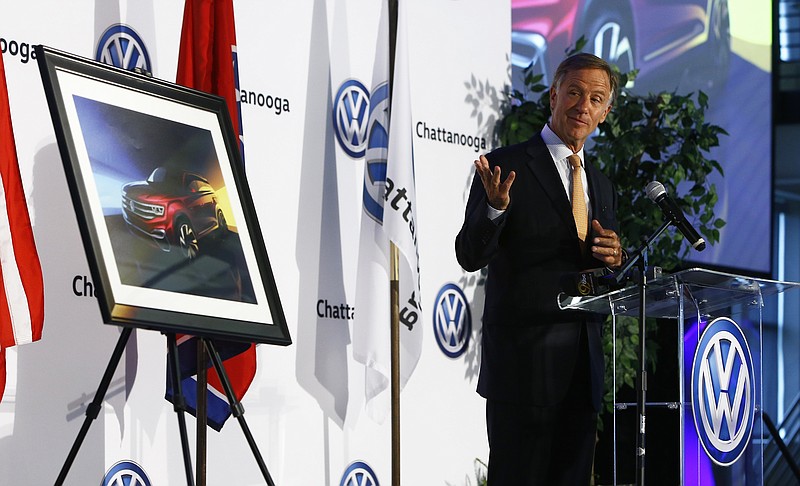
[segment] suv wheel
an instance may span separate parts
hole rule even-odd
[[[199,252],[199,246],[197,238],[193,228],[189,221],[182,217],[178,222],[177,226],[178,232],[178,244],[184,256],[189,259],[193,259],[197,257]]]

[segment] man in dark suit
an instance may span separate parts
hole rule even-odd
[[[523,143],[499,149],[475,161],[476,172],[466,207],[464,223],[456,239],[456,256],[463,269],[472,272],[488,265],[482,335],[482,355],[478,391],[487,400],[486,413],[489,448],[488,481],[489,486],[559,485],[589,484],[594,453],[596,422],[603,392],[602,317],[586,313],[559,311],[557,297],[580,271],[605,266],[615,269],[623,263],[616,218],[617,196],[610,180],[584,158],[584,142],[609,113],[617,91],[617,78],[605,60],[581,52],[564,60],[556,71],[550,91],[552,117],[542,131]]]

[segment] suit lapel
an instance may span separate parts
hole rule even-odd
[[[554,162],[550,153],[540,134],[536,134],[530,141],[527,148],[527,152],[530,157],[526,163],[533,175],[539,182],[542,189],[549,199],[553,202],[553,206],[557,211],[561,218],[568,224],[574,225],[571,206],[563,188],[563,184],[559,175],[556,170]]]
[[[599,193],[602,186],[599,181],[601,174],[599,170],[592,164],[585,160],[584,165],[586,170],[589,189],[590,199],[592,210],[593,219],[599,219],[599,216],[606,213],[608,209],[606,206],[607,202],[603,194]],[[590,237],[593,232],[590,226]]]

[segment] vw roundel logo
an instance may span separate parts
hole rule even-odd
[[[152,65],[145,45],[138,33],[129,26],[122,24],[116,24],[109,27],[101,36],[98,42],[95,57],[97,61],[120,68],[128,70],[139,68],[152,73]]]
[[[369,117],[370,93],[362,83],[354,79],[349,79],[342,84],[337,93],[333,105],[333,126],[338,141],[343,150],[351,157],[360,158],[364,156],[367,142],[367,128]]]
[[[141,467],[133,461],[120,461],[113,465],[104,476],[102,486],[151,486],[151,481]]]
[[[361,461],[357,461],[350,464],[345,471],[340,482],[340,486],[380,486],[377,477],[369,465]]]
[[[444,354],[451,358],[458,358],[467,350],[471,332],[471,314],[468,302],[462,290],[456,284],[448,283],[441,288],[434,303],[433,318],[434,333],[437,343]]]
[[[721,317],[712,321],[701,336],[693,361],[691,390],[694,421],[700,442],[708,455],[717,465],[728,466],[737,461],[747,447],[752,433],[755,411],[755,373],[752,357],[745,337],[740,327],[731,318]]]
[[[387,171],[389,110],[389,83],[383,83],[374,90],[370,99],[370,106],[367,130],[367,143],[365,161],[365,172],[363,198],[363,206],[368,215],[381,225],[383,221],[383,204],[385,192]]]

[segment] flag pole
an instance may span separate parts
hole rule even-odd
[[[399,322],[399,248],[390,240],[390,299],[391,321],[391,411],[392,473],[392,486],[400,486],[400,365],[399,361],[400,349]],[[388,0],[389,24],[389,85],[390,119],[391,121],[391,108],[393,101],[393,94],[398,18],[398,0]],[[390,138],[392,128],[390,123]]]
[[[207,482],[207,432],[208,422],[207,411],[208,359],[205,343],[201,338],[196,338],[197,354],[197,359],[196,418],[196,486],[206,486]]]
[[[390,241],[390,282],[391,304],[391,424],[392,454],[392,486],[400,486],[400,377],[399,354],[400,343],[399,328],[399,249],[394,243]]]

